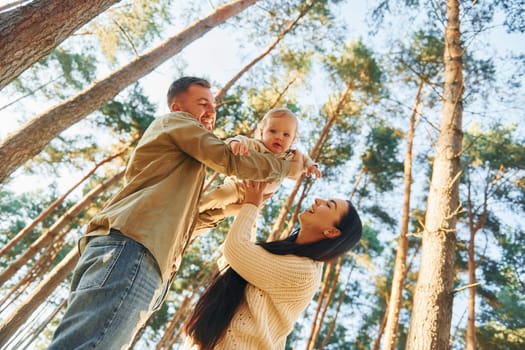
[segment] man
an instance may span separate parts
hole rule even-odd
[[[184,77],[173,82],[168,92],[168,104],[172,113],[156,118],[148,128],[131,156],[126,170],[124,186],[88,224],[87,233],[79,242],[81,256],[73,277],[68,307],[48,349],[125,349],[154,310],[160,307],[171,281],[179,266],[192,234],[198,213],[198,204],[205,177],[205,168],[210,167],[216,171],[243,179],[266,181],[276,180],[301,171],[298,163],[275,159],[273,156],[252,152],[249,157],[233,154],[227,145],[213,134],[216,114],[214,100],[208,81],[194,77]]]

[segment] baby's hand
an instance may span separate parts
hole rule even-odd
[[[313,176],[317,178],[320,178],[322,175],[317,165],[311,165],[306,171],[306,175],[309,177]]]
[[[250,153],[248,149],[248,145],[245,143],[241,141],[237,140],[232,140],[230,144],[230,148],[233,154],[235,155],[239,155],[250,156]]]

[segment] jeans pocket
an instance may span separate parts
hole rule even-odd
[[[108,236],[101,236],[92,239],[86,247],[81,257],[73,276],[72,285],[72,291],[77,291],[90,288],[98,288],[102,287],[113,269],[127,242],[123,240],[108,239]]]

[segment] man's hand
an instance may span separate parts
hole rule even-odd
[[[233,154],[236,155],[250,156],[250,153],[248,149],[248,145],[245,143],[241,141],[237,140],[232,140],[230,143],[230,148]]]

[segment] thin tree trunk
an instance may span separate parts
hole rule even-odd
[[[272,230],[268,239],[270,241],[275,240],[283,236],[283,231],[288,228],[283,227],[287,217],[290,211],[295,200],[295,197],[301,186],[304,175],[301,175],[295,184],[293,189],[287,197],[286,203],[282,206],[272,228]]]
[[[35,263],[29,269],[26,273],[9,291],[2,299],[0,303],[2,306],[10,300],[15,300],[22,295],[25,291],[46,268],[48,268],[56,257],[59,251],[63,248],[64,244],[63,238],[67,232],[67,231],[57,237],[58,242],[48,245],[48,249],[45,249],[45,253],[41,255]],[[4,311],[3,308],[0,312]],[[7,308],[10,305],[6,305]]]
[[[76,30],[120,0],[79,1],[71,0],[34,0],[24,5],[0,14],[0,45],[2,52],[0,59],[0,90],[8,84],[33,64],[50,53],[56,47],[66,39]]]
[[[191,305],[194,300],[194,295],[192,295],[184,298],[184,299],[168,324],[161,339],[158,343],[155,349],[158,350],[168,350],[172,348],[174,338],[175,334],[175,330],[178,325],[180,329],[181,328],[180,324],[182,317],[186,316],[189,309]]]
[[[410,213],[410,202],[412,178],[412,157],[413,142],[417,111],[420,104],[424,81],[420,81],[415,103],[409,123],[407,138],[407,150],[404,163],[404,188],[403,209],[400,234],[398,241],[398,248],[396,254],[391,291],[386,317],[386,321],[384,338],[381,349],[386,350],[394,350],[397,340],[399,315],[402,302],[402,294],[404,287],[404,282],[407,274],[406,261],[408,249],[408,233]]]
[[[349,84],[339,100],[335,109],[327,121],[320,134],[319,138],[310,153],[311,159],[315,161],[319,156],[321,150],[328,137],[329,132],[334,123],[336,122],[340,115],[343,107],[350,97],[353,90],[353,85]],[[287,201],[282,207],[273,225],[270,237],[274,238],[279,236],[279,234],[283,229],[283,225],[295,199],[295,197],[299,189],[303,177],[302,175],[296,183],[292,192],[288,197]]]
[[[468,285],[472,287],[469,288],[468,307],[467,313],[468,317],[467,321],[466,340],[465,350],[476,350],[476,320],[475,322],[476,308],[475,304],[476,298],[476,287],[477,283],[476,274],[475,247],[475,237],[478,231],[485,225],[488,214],[488,188],[485,188],[485,193],[484,200],[481,206],[483,210],[479,218],[477,223],[475,222],[474,205],[471,197],[470,184],[468,184],[468,195],[467,199],[469,231],[470,235],[468,249],[468,273],[469,281]]]
[[[80,180],[68,189],[62,196],[57,199],[43,211],[29,224],[25,227],[14,237],[9,241],[7,245],[3,247],[0,251],[0,258],[15,245],[20,241],[48,216],[65,200],[65,198],[87,179],[101,166],[106,163],[111,161],[115,158],[120,156],[126,151],[128,147],[123,147],[122,149],[98,163]]]
[[[293,229],[302,206],[304,200],[312,187],[313,183],[312,181],[303,184],[303,189],[297,200],[297,202],[292,214],[287,222],[286,227],[281,233],[278,238],[283,238],[289,236]]]
[[[300,11],[298,16],[294,20],[289,23],[283,32],[279,34],[275,40],[258,56],[245,66],[216,93],[215,97],[217,101],[222,101],[227,92],[240,78],[245,73],[270,53],[284,38],[288,33],[294,29],[297,24],[306,14],[313,6],[313,1],[306,4]]]
[[[455,0],[447,0],[447,15],[448,19],[445,37],[445,78],[443,96],[443,108],[430,188],[422,242],[421,262],[415,292],[412,317],[407,340],[407,350],[422,350],[433,349],[446,350],[450,348],[450,338],[455,270],[456,221],[459,210],[459,198],[460,156],[462,144],[462,95],[463,87],[462,64],[462,52],[460,43],[459,2]]]
[[[339,278],[340,273],[342,264],[342,259],[341,257],[335,262],[330,263],[330,272],[334,271],[333,272],[333,276],[324,280],[323,287],[326,291],[322,294],[324,299],[318,298],[317,302],[320,306],[320,312],[316,312],[316,317],[307,343],[306,350],[313,350],[318,339],[320,334],[321,328],[323,324],[325,317],[336,289],[337,282]]]
[[[337,321],[339,313],[344,303],[346,295],[345,291],[347,290],[349,282],[350,282],[351,275],[353,271],[353,267],[352,267],[349,272],[346,281],[345,285],[341,290],[337,303],[337,305],[335,315],[331,320],[330,323],[329,328],[318,350],[322,350],[328,343],[335,328]]]
[[[376,338],[373,345],[372,350],[377,350],[380,348],[381,340],[383,334],[385,330],[388,316],[388,312],[385,312],[383,316],[382,321],[379,328],[377,337]],[[389,300],[387,303],[387,307],[389,304]]]
[[[89,88],[30,120],[16,132],[7,136],[0,144],[0,183],[4,182],[13,171],[37,154],[55,137],[72,125],[81,120],[118,94],[124,88],[151,72],[159,65],[178,53],[186,46],[229,18],[238,14],[248,7],[254,4],[258,0],[236,0],[219,8],[203,19],[196,22],[143,55],[138,57],[123,67],[115,71],[105,78],[93,84]]]
[[[72,207],[53,225],[49,229],[49,230],[38,239],[15,261],[10,264],[0,275],[0,285],[4,284],[9,279],[21,268],[26,264],[28,260],[41,250],[43,246],[50,242],[65,226],[101,193],[121,179],[124,175],[125,171],[123,170],[93,189],[87,194],[76,204]]]
[[[329,277],[333,269],[334,265],[333,263],[328,263],[323,274],[321,290],[317,299],[317,305],[315,313],[313,319],[312,327],[310,333],[305,349],[311,349],[315,344],[315,334],[317,334],[317,330],[320,326],[320,322],[322,310],[323,302],[327,293],[329,292]]]
[[[41,303],[44,302],[49,295],[65,278],[73,269],[79,258],[77,250],[73,248],[67,255],[50,273],[46,279],[42,281],[28,297],[5,319],[0,324],[0,347],[4,346],[17,330],[30,316],[34,310],[38,308]]]
[[[473,288],[469,288],[468,307],[467,332],[466,330],[466,350],[476,350],[476,336],[475,313],[475,309],[476,287],[471,287]],[[476,281],[476,277],[475,273],[476,269],[475,258],[475,233],[471,229],[470,234],[468,252],[468,267],[469,285],[475,285]]]
[[[14,349],[34,349],[30,346],[45,329],[61,310],[65,307],[67,303],[67,299],[65,299],[57,306],[56,306],[52,313],[42,320],[37,328],[32,330],[31,331],[29,338],[24,337],[23,342],[27,344],[22,348],[22,344],[18,345],[15,345]]]

